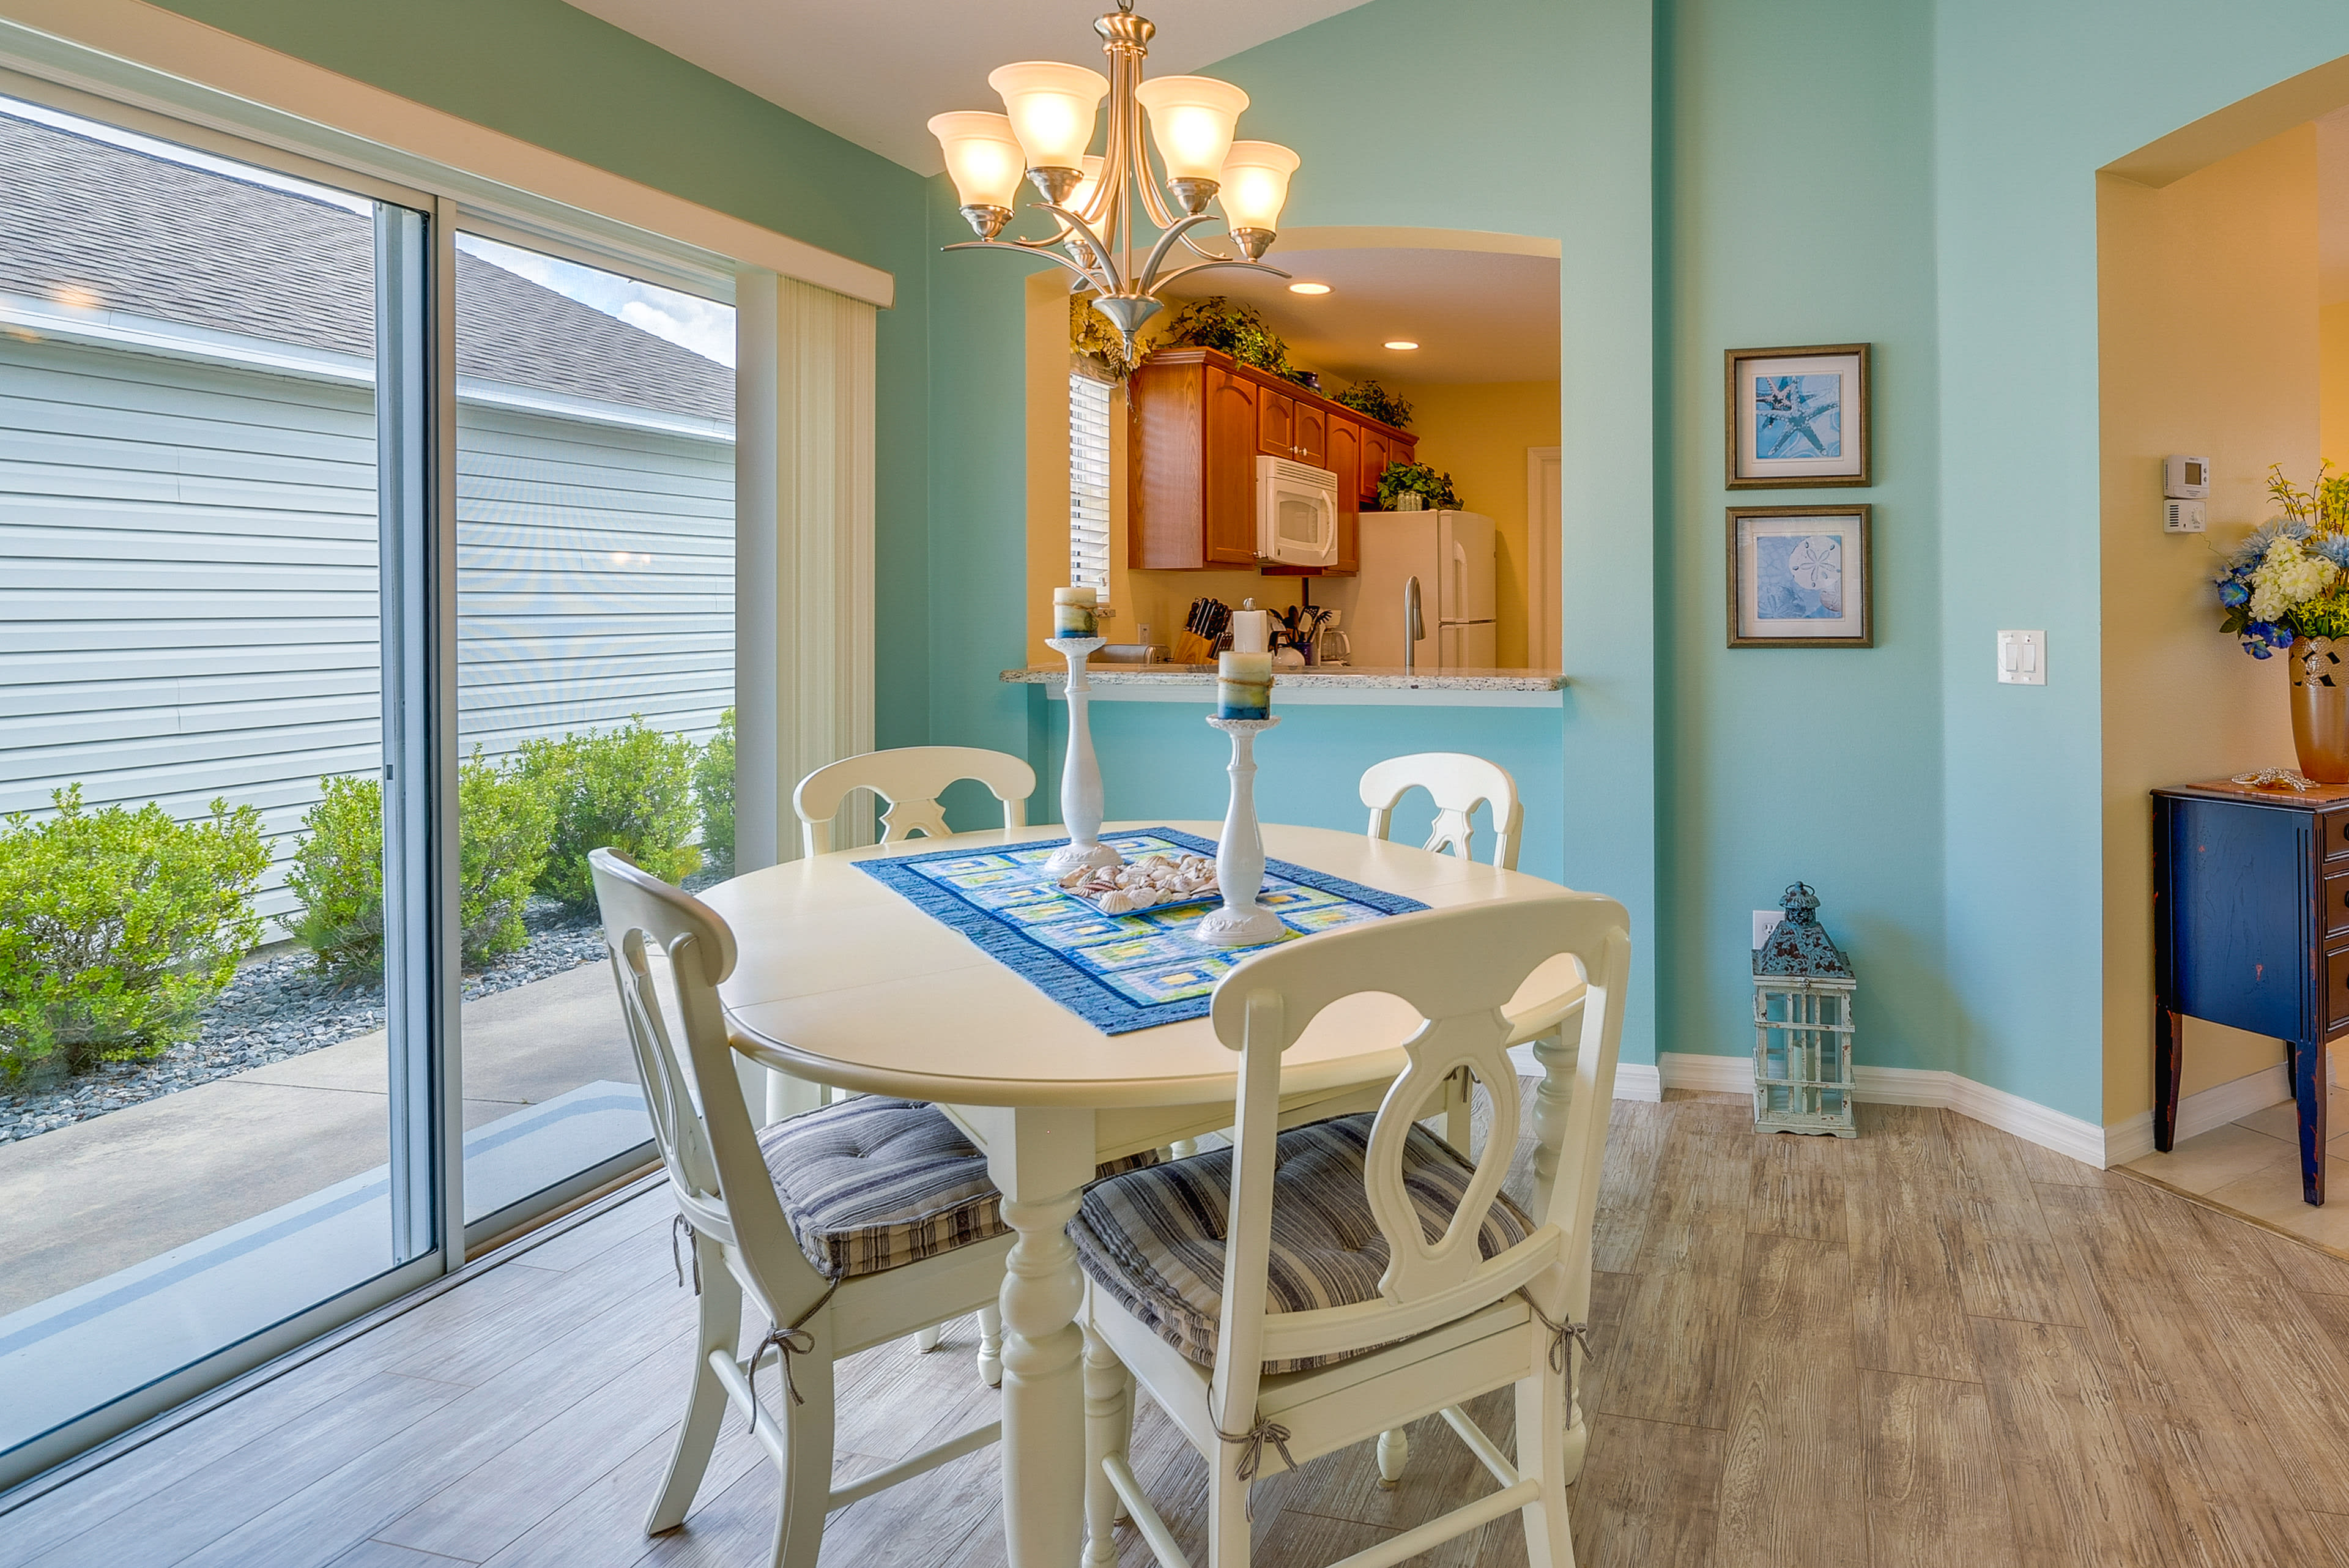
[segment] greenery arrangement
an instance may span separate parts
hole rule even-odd
[[[328,971],[350,981],[380,974],[384,958],[381,786],[376,775],[364,774],[322,778],[322,797],[303,816],[304,837],[288,869],[288,888],[305,906],[291,930]],[[460,951],[467,968],[477,968],[524,944],[528,934],[521,916],[548,859],[554,815],[540,785],[523,777],[518,767],[488,762],[479,749],[459,769]]]
[[[1236,360],[1303,385],[1309,374],[1291,364],[1287,345],[1255,307],[1232,302],[1226,296],[1214,296],[1185,304],[1167,322],[1157,341],[1162,345],[1208,348],[1228,354]]]
[[[2256,529],[2227,559],[2227,565],[2215,582],[2223,612],[2222,631],[2238,637],[2245,652],[2263,660],[2298,638],[2349,638],[2349,475],[2333,474],[2328,462],[2321,464],[2311,487],[2293,486],[2279,463],[2271,467],[2268,492],[2280,514]]]
[[[647,873],[675,884],[700,867],[701,853],[690,841],[698,824],[693,788],[698,747],[692,740],[651,729],[634,715],[623,727],[524,742],[517,756],[522,776],[538,787],[554,814],[550,856],[538,880],[538,891],[578,913],[591,912],[596,905],[586,855],[596,846],[616,846]]]
[[[1413,411],[1411,404],[1385,389],[1374,379],[1364,379],[1334,395],[1333,400],[1358,412],[1399,429],[1408,429]]]
[[[1460,510],[1461,504],[1449,472],[1439,474],[1428,465],[1417,463],[1389,463],[1377,482],[1377,498],[1381,510],[1394,510],[1397,497],[1411,492],[1424,496],[1427,508],[1440,510]]]
[[[717,730],[700,752],[694,769],[693,784],[700,819],[700,846],[706,865],[730,876],[736,857],[734,782],[736,757],[735,710],[730,707],[722,712]]]
[[[251,898],[269,859],[257,807],[212,801],[209,816],[182,824],[156,804],[84,811],[78,784],[52,794],[58,815],[36,824],[23,812],[0,818],[0,1080],[14,1081],[34,1071],[87,1068],[98,1061],[156,1054],[195,1035],[202,1011],[227,986],[239,956],[258,941],[262,924]]]
[[[1091,306],[1094,295],[1082,293],[1071,296],[1070,305],[1070,338],[1071,352],[1095,360],[1119,382],[1128,379],[1135,366],[1127,356],[1123,337],[1105,317]]]

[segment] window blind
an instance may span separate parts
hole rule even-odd
[[[1111,384],[1081,373],[1071,373],[1070,379],[1070,555],[1071,585],[1096,587],[1105,604],[1109,584],[1111,511]]]

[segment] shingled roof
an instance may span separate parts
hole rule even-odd
[[[79,301],[142,317],[337,353],[370,355],[373,342],[373,234],[369,219],[342,208],[0,114],[0,290],[63,302]],[[460,250],[457,262],[459,373],[470,378],[649,410],[731,421],[734,378],[730,369]]]

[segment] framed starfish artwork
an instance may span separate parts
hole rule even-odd
[[[1863,486],[1870,484],[1869,344],[1731,350],[1726,353],[1726,487],[1731,489]]]

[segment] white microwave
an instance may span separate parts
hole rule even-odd
[[[1337,557],[1339,518],[1338,477],[1333,472],[1265,454],[1257,459],[1257,555],[1260,560],[1291,566],[1333,566]]]

